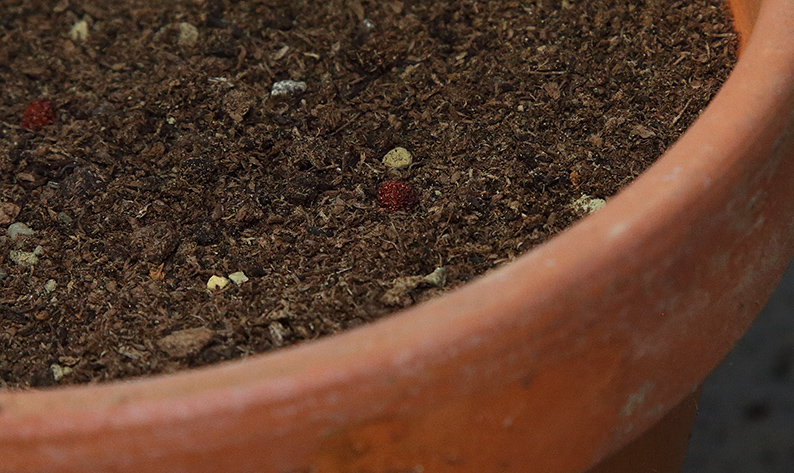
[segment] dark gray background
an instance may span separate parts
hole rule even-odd
[[[778,288],[751,328],[726,359],[706,381],[698,408],[698,413],[682,473],[794,473],[794,267],[790,266]]]

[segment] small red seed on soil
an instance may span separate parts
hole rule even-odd
[[[52,124],[55,117],[55,112],[53,104],[49,100],[43,99],[38,99],[29,103],[25,109],[22,122],[20,123],[20,127],[36,131],[47,125]]]
[[[391,211],[407,210],[417,203],[417,197],[413,189],[409,184],[399,181],[387,181],[380,186],[377,193],[377,199],[381,205]]]

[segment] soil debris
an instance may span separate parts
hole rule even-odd
[[[207,328],[201,327],[199,328],[185,329],[174,332],[158,340],[157,346],[171,357],[181,358],[198,353],[212,338],[214,332]]]

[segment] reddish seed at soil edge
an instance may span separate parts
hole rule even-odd
[[[377,193],[377,199],[381,205],[391,211],[408,210],[416,204],[418,199],[413,189],[409,184],[399,181],[387,181],[380,186]]]
[[[25,109],[22,122],[20,123],[20,127],[36,131],[47,125],[52,124],[55,117],[55,112],[53,104],[49,100],[43,99],[38,99],[29,103]]]

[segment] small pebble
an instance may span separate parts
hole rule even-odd
[[[408,167],[412,164],[412,157],[410,152],[406,149],[402,147],[397,147],[388,152],[384,157],[382,161],[387,167],[394,169],[400,169]]]
[[[47,293],[50,293],[55,291],[57,287],[57,283],[58,282],[53,279],[49,279],[45,284],[44,288]]]
[[[11,250],[9,253],[9,258],[15,263],[20,266],[27,267],[33,266],[37,264],[39,260],[37,255],[33,252],[27,252],[19,250]]]
[[[72,373],[73,369],[67,366],[63,367],[57,364],[52,364],[50,367],[51,373],[52,371],[53,378],[56,382],[61,380],[63,377],[68,375]]]
[[[19,235],[26,236],[30,236],[34,235],[35,231],[22,222],[19,222],[12,224],[8,227],[7,232],[8,236],[12,239],[16,239]]]
[[[230,281],[226,278],[218,276],[211,276],[206,285],[208,290],[213,290],[222,289],[227,286]]]
[[[585,216],[595,212],[606,205],[606,200],[590,196],[584,194],[572,203],[571,206],[575,213],[581,216]]]
[[[276,96],[291,95],[297,93],[302,92],[306,90],[307,86],[306,82],[300,81],[287,80],[283,80],[273,84],[271,92],[271,96]]]
[[[189,46],[193,45],[197,42],[199,34],[198,29],[190,23],[186,22],[179,23],[179,31],[178,44],[181,46]]]
[[[228,275],[229,279],[237,285],[239,286],[248,281],[249,279],[245,274],[244,272],[240,271]]]
[[[82,19],[73,25],[69,32],[69,36],[73,41],[77,41],[81,42],[86,40],[88,36],[89,32],[88,28],[88,24],[86,20]]]

